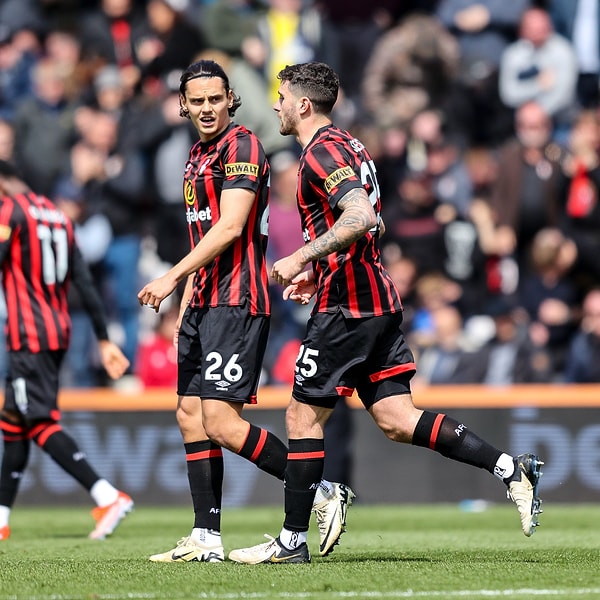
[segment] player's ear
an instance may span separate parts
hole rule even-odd
[[[312,104],[309,98],[305,96],[298,99],[299,111],[302,114],[308,111]]]
[[[179,113],[181,117],[187,118],[189,119],[190,117],[188,109],[185,106],[185,98],[184,96],[180,94],[179,97],[179,104],[180,108]]]

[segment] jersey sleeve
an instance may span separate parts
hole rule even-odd
[[[223,158],[224,178],[223,189],[242,188],[257,191],[260,186],[261,180],[265,172],[266,157],[263,149],[257,137],[246,130],[239,128],[229,140],[224,149]]]
[[[309,170],[308,177],[312,183],[327,200],[332,208],[336,206],[343,196],[353,189],[364,187],[361,181],[360,170],[356,160],[341,143],[326,142],[315,145],[307,157],[306,164]]]
[[[0,202],[0,263],[3,263],[9,251],[11,238],[15,227],[14,218],[14,211],[15,205],[11,198],[5,197]]]

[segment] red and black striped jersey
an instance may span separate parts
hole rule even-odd
[[[208,142],[199,141],[191,149],[184,176],[184,196],[191,246],[194,247],[220,218],[220,204],[221,192],[227,189],[242,188],[254,191],[256,199],[241,236],[210,264],[199,269],[194,278],[194,291],[189,305],[195,307],[240,306],[247,303],[251,314],[266,315],[270,313],[266,259],[270,171],[263,147],[255,135],[242,126],[231,123],[224,132]]]
[[[3,285],[7,308],[7,321],[6,325],[7,345],[10,350],[28,350],[32,352],[67,349],[70,337],[71,323],[68,311],[67,294],[71,276],[71,271],[75,242],[72,222],[46,197],[29,192],[9,197],[3,197],[0,202],[0,259],[2,263]]]
[[[380,221],[381,203],[374,162],[362,143],[348,132],[329,124],[319,129],[301,155],[298,182],[297,200],[303,229],[304,242],[308,243],[327,232],[341,215],[341,211],[337,205],[340,199],[352,189],[361,187],[365,189]],[[379,225],[346,249],[329,255],[313,263],[317,288],[314,312],[342,312],[345,316],[354,318],[380,315],[402,310],[400,294],[380,260]]]

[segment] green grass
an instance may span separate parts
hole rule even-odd
[[[15,507],[11,518],[12,537],[0,544],[0,600],[13,599],[59,600],[65,599],[207,599],[224,600],[276,598],[284,600],[430,598],[442,599],[531,598],[600,598],[600,507],[593,505],[556,505],[546,507],[538,532],[530,539],[521,534],[516,508],[507,502],[480,513],[463,513],[455,506],[354,506],[348,513],[348,531],[333,554],[326,558],[314,556],[311,565],[271,565],[205,564],[197,563],[157,564],[147,561],[148,554],[168,550],[190,529],[191,515],[188,509],[138,507],[122,524],[113,537],[100,543],[86,539],[92,523],[85,507],[41,509]],[[278,534],[283,512],[278,508],[225,509],[223,519],[225,550],[261,542],[263,533]],[[309,541],[312,549],[318,549],[317,533],[311,529]]]

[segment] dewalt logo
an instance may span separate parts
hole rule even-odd
[[[230,177],[240,175],[251,175],[256,177],[258,176],[259,168],[257,164],[247,163],[230,163],[225,165],[225,173],[226,177]]]
[[[355,175],[353,170],[350,166],[346,166],[336,170],[327,177],[324,184],[325,189],[328,193],[342,181],[351,177]]]

